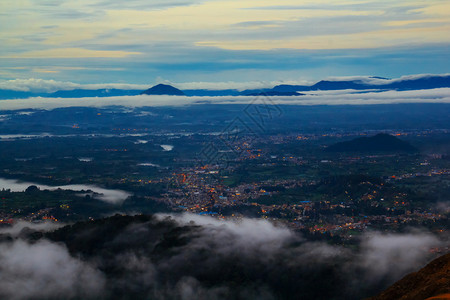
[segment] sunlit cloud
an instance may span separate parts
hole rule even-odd
[[[58,73],[60,72],[56,70],[44,69],[39,68],[35,68],[31,70],[36,73]]]
[[[91,50],[79,48],[62,48],[58,49],[54,49],[44,50],[32,51],[10,55],[3,56],[3,58],[120,58],[132,55],[137,55],[142,54],[137,52],[115,51],[107,51]]]

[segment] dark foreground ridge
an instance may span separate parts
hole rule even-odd
[[[417,152],[417,149],[408,143],[394,136],[387,134],[381,133],[371,137],[364,137],[358,138],[348,141],[337,143],[328,147],[325,151],[332,152],[408,152],[410,153]]]
[[[426,266],[417,272],[412,273],[397,282],[377,296],[369,299],[372,300],[393,300],[391,299],[406,300],[420,299],[439,300],[450,299],[450,254],[447,254],[434,260]]]
[[[406,272],[394,278],[389,274],[377,276],[377,266],[366,263],[364,252],[307,240],[283,227],[278,227],[262,220],[244,219],[239,223],[204,218],[194,215],[116,215],[108,218],[80,222],[47,232],[24,227],[19,234],[0,233],[0,250],[5,251],[0,256],[0,293],[0,299],[11,299],[13,295],[22,294],[13,299],[223,299],[362,299],[375,295]],[[450,256],[446,256],[446,261],[439,260],[427,267],[427,276],[409,279],[393,291],[400,295],[410,293],[410,287],[430,276],[430,295],[447,291],[437,276],[450,276],[441,268],[444,264],[448,269]],[[35,257],[31,264],[22,264],[22,268],[9,268],[10,263],[1,257],[6,254],[9,261],[26,260],[32,252]],[[37,286],[34,292],[17,290],[16,286],[22,285],[24,281],[30,286]],[[374,299],[399,299],[391,296],[390,288],[386,297]],[[68,272],[73,274],[61,283],[62,276]],[[36,274],[29,279],[26,274]]]
[[[297,258],[298,246],[293,241],[277,250],[271,250],[272,245],[263,245],[269,249],[257,249],[231,232],[214,229],[189,223],[181,224],[170,218],[164,218],[148,215],[126,216],[117,215],[109,218],[79,223],[61,228],[44,236],[54,242],[63,243],[73,257],[81,257],[83,261],[96,261],[98,267],[106,277],[106,299],[187,299],[184,289],[191,289],[191,296],[197,299],[332,299],[347,299],[343,288],[346,278],[337,266],[340,262],[327,259],[317,264],[304,264]]]

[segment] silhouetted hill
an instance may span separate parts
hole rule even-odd
[[[292,85],[282,84],[284,85],[279,85],[275,86],[272,90],[274,91],[281,92],[290,92],[303,91],[307,91],[311,90],[311,86],[297,85]]]
[[[348,141],[337,143],[326,148],[326,151],[331,152],[415,152],[418,150],[407,142],[403,141],[396,137],[386,134],[381,133],[371,137],[362,137],[358,138]]]
[[[197,89],[186,89],[188,90],[183,90],[183,93],[187,96],[236,96],[241,95],[239,91],[234,89],[218,90]]]
[[[185,95],[182,91],[170,85],[160,84],[158,84],[143,92],[140,94],[151,95],[178,95],[182,96]]]
[[[318,82],[311,87],[311,90],[333,90],[352,89],[356,90],[369,89],[373,87],[370,85],[365,84],[359,81],[324,81],[326,80]]]
[[[370,298],[370,300],[390,300],[394,299],[401,300],[416,300],[430,299],[437,300],[450,299],[450,253],[449,253],[434,260],[426,266],[417,272],[412,273],[406,276],[375,297]]]

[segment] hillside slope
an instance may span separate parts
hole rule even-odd
[[[395,299],[402,300],[420,300],[427,299],[431,300],[450,299],[450,253],[449,253],[434,260],[426,266],[417,272],[412,273],[406,276],[402,279],[391,286],[380,294],[368,300],[391,300]]]

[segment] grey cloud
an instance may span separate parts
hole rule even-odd
[[[55,0],[33,0],[33,2],[39,5],[45,6],[56,7],[61,6],[63,3],[63,1]]]
[[[443,213],[450,213],[450,201],[441,201],[443,202],[438,202],[435,206],[435,208],[438,212]]]
[[[131,84],[121,83],[89,84],[84,84],[84,85],[76,83],[59,81],[30,78],[31,79],[17,79],[4,81],[0,82],[0,89],[12,90],[16,91],[37,92],[44,92],[48,93],[55,92],[59,90],[87,89],[89,90],[100,89],[110,89],[114,88],[121,89],[140,89],[145,90],[149,86],[147,85]],[[54,70],[58,70],[57,66]]]
[[[417,269],[430,259],[427,249],[443,243],[430,233],[413,231],[402,234],[386,234],[375,232],[363,236],[357,251],[320,242],[310,242],[286,228],[261,219],[220,220],[188,214],[176,215],[161,215],[151,218],[134,218],[131,223],[122,222],[116,223],[98,222],[96,227],[89,226],[82,231],[75,231],[78,241],[66,236],[71,255],[63,245],[44,240],[31,244],[19,239],[12,242],[0,242],[0,296],[10,299],[44,298],[57,299],[79,298],[138,297],[157,299],[279,299],[287,289],[309,299],[327,298],[342,299],[359,299],[398,279],[406,273]],[[97,250],[91,255],[76,250],[82,248],[81,241],[95,244]],[[108,238],[104,234],[104,229],[108,229]],[[112,267],[113,273],[107,273]]]
[[[51,222],[33,223],[28,222],[24,221],[18,221],[13,224],[13,226],[9,227],[1,227],[0,230],[0,234],[5,234],[10,236],[14,238],[18,237],[24,229],[26,229],[24,230],[30,229],[34,231],[47,232],[52,231],[63,226],[65,224]]]
[[[343,4],[335,5],[327,3],[326,5],[321,4],[311,5],[278,5],[259,7],[254,7],[246,8],[244,9],[259,10],[337,10],[367,11],[376,10],[381,10],[386,9],[386,12],[403,13],[409,13],[413,10],[425,7],[424,6],[416,5],[399,6],[391,1],[380,1],[372,2],[367,2],[361,3]]]
[[[424,265],[429,258],[427,250],[433,247],[441,246],[442,242],[436,237],[428,233],[422,232],[413,232],[404,234],[388,234],[376,233],[365,236],[361,244],[362,250],[360,263],[366,272],[366,280],[376,281],[387,275],[391,278],[398,278],[406,273],[411,272]]]
[[[59,26],[57,25],[49,25],[47,26],[41,26],[42,29],[50,29],[59,28]]]
[[[268,221],[255,219],[243,219],[235,221],[220,221],[211,217],[205,217],[189,214],[178,215],[172,216],[179,224],[183,225],[193,223],[202,226],[202,234],[188,247],[194,247],[198,249],[207,248],[214,248],[220,253],[224,254],[236,251],[251,255],[260,252],[261,255],[268,255],[275,252],[284,246],[286,242],[291,242],[299,239],[291,231],[282,226],[275,226]]]
[[[438,88],[440,89],[409,91],[392,91],[360,93],[357,91],[348,90],[344,91],[315,91],[303,96],[292,97],[282,96],[276,96],[270,98],[274,104],[281,105],[367,105],[411,103],[446,103],[450,104],[450,88]],[[242,96],[200,97],[168,96],[154,96],[141,95],[137,96],[110,97],[100,98],[83,98],[83,107],[90,107],[118,106],[131,107],[146,107],[199,105],[207,103],[220,105],[231,104],[248,104],[255,99],[251,97]],[[76,98],[31,98],[27,99],[1,100],[2,110],[37,109],[45,109],[49,110],[57,108],[81,106],[80,99]]]
[[[166,9],[172,7],[183,6],[187,6],[204,2],[205,1],[185,0],[186,1],[178,0],[156,1],[130,0],[126,1],[104,0],[105,1],[100,1],[96,3],[91,4],[90,6],[95,7],[106,9],[128,9],[151,10]]]
[[[94,10],[90,9],[83,9],[83,10],[64,7],[62,1],[35,1],[32,8],[25,7],[21,9],[23,13],[35,13],[37,12],[41,15],[49,18],[53,21],[60,19],[89,19],[93,17],[97,17],[101,16],[105,14],[105,12],[99,9]]]
[[[268,21],[267,25],[277,25],[275,26],[264,26],[264,23],[260,24],[251,22],[247,22],[234,24],[235,28],[225,31],[215,33],[215,38],[220,37],[225,40],[240,39],[248,39],[252,40],[265,39],[279,40],[289,38],[294,39],[299,39],[303,37],[327,35],[354,34],[390,29],[382,24],[384,23],[394,21],[414,20],[422,18],[420,15],[411,15],[405,12],[396,14],[390,12],[385,14],[363,15],[332,16],[310,17],[306,14],[300,14],[296,20],[282,21]],[[437,23],[427,23],[427,27],[440,25]],[[423,24],[412,24],[411,26],[418,26],[423,27]],[[200,38],[208,40],[208,35]],[[241,30],[245,28],[249,30]]]
[[[28,79],[17,79],[2,81],[0,81],[0,89],[31,92],[44,92],[49,93],[61,90],[85,89],[89,90],[102,89],[128,89],[145,90],[153,83],[143,84],[112,83],[82,84],[64,81],[47,80],[41,79],[30,78]],[[173,85],[181,89],[205,89],[210,90],[233,89],[241,90],[250,89],[257,89],[270,88],[280,84],[307,85],[311,85],[315,83],[311,81],[301,80],[269,81],[262,81],[240,82],[233,81],[219,82],[185,82],[179,83],[166,80],[161,77],[157,77],[153,84],[164,83]],[[66,68],[62,67],[52,67],[51,70],[62,70],[71,69],[70,67]],[[95,68],[79,68],[82,70],[88,69],[98,70]],[[111,70],[115,70],[113,67]]]
[[[41,189],[46,190],[51,190],[62,189],[66,190],[79,191],[83,193],[79,195],[90,194],[95,193],[95,198],[113,204],[119,204],[126,200],[132,194],[128,192],[120,190],[107,189],[93,185],[76,184],[59,186],[52,186],[41,184],[29,182],[24,182],[16,180],[10,179],[4,179],[0,178],[0,184],[7,182],[7,186],[10,190],[18,192],[24,191],[28,186],[34,185]]]
[[[4,299],[18,300],[23,299],[50,299],[73,298],[77,297],[87,299],[98,297],[103,291],[104,278],[100,272],[95,270],[87,264],[70,256],[65,247],[46,241],[40,241],[34,244],[30,244],[23,241],[19,240],[12,243],[0,245],[0,297]]]
[[[272,26],[276,26],[281,24],[281,22],[277,21],[250,21],[246,22],[242,22],[234,24],[233,25],[233,26],[240,27],[258,27],[263,26],[261,27]]]
[[[37,79],[32,78],[30,79],[17,79],[0,82],[0,89],[7,89],[17,91],[22,91],[45,92],[52,92],[56,91],[60,89],[74,89],[80,86],[74,83],[66,82],[61,82],[53,80],[49,80]]]

